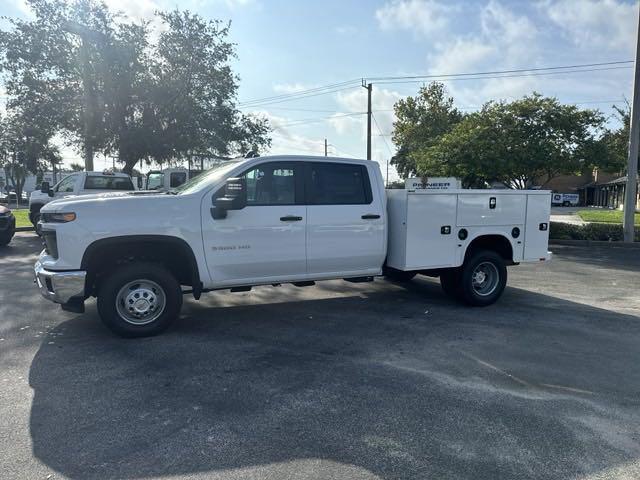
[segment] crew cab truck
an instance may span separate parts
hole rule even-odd
[[[35,227],[40,219],[40,212],[43,206],[56,199],[71,196],[78,196],[117,191],[133,191],[135,188],[129,175],[122,173],[112,173],[107,171],[105,172],[78,172],[68,175],[63,178],[55,185],[51,188],[48,182],[43,182],[40,189],[31,193],[29,200],[29,219]]]
[[[274,156],[231,161],[213,168],[170,192],[137,192],[61,199],[42,207],[41,228],[46,247],[35,265],[35,278],[43,297],[61,304],[64,310],[83,312],[86,298],[95,296],[100,317],[108,327],[121,336],[131,337],[158,334],[179,316],[183,294],[190,293],[198,300],[203,292],[224,289],[246,291],[257,285],[278,285],[285,282],[304,287],[320,280],[343,279],[354,282],[369,281],[383,274],[397,281],[407,281],[417,274],[439,276],[446,294],[470,305],[486,306],[500,298],[507,281],[506,266],[528,261],[548,260],[547,246],[550,204],[549,192],[534,191],[482,190],[420,191],[404,190],[386,191],[377,162],[326,157]]]

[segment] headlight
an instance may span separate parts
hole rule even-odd
[[[41,218],[43,223],[65,223],[73,221],[76,219],[76,214],[72,212],[66,213],[42,213]]]

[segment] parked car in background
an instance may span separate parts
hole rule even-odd
[[[579,206],[579,195],[577,194],[556,193],[552,193],[551,197],[552,205],[569,207],[570,206]]]
[[[149,190],[167,191],[178,187],[195,177],[201,174],[202,170],[197,170],[181,168],[170,168],[162,170],[153,170],[148,172],[145,178],[145,184],[144,189]]]
[[[59,182],[51,188],[48,182],[43,182],[40,190],[33,191],[29,199],[29,219],[35,227],[40,219],[40,211],[42,207],[53,200],[71,196],[78,196],[95,194],[108,192],[131,191],[135,190],[134,184],[130,176],[123,173],[101,172],[76,172],[65,177]]]
[[[204,291],[224,289],[248,292],[253,286],[291,283],[300,287],[313,285],[316,280],[343,279],[352,282],[367,282],[382,274],[398,281],[408,281],[418,274],[439,277],[444,291],[452,297],[469,305],[484,306],[494,303],[501,296],[507,281],[507,266],[549,260],[548,248],[550,193],[538,190],[385,190],[383,178],[377,162],[339,158],[294,156],[272,156],[231,161],[210,170],[174,190],[165,193],[149,191],[117,194],[99,198],[65,198],[42,208],[42,235],[46,246],[34,268],[41,295],[70,311],[83,312],[85,298],[96,296],[99,315],[107,326],[121,336],[144,336],[159,333],[179,315],[183,293],[192,293],[197,300]]]
[[[4,206],[0,206],[0,246],[5,246],[9,244],[15,233],[15,224],[16,222],[15,217],[10,209]]]

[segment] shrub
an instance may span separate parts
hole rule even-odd
[[[584,225],[579,225],[555,222],[551,222],[550,227],[550,239],[567,240],[583,240],[606,241],[623,241],[623,230],[622,225],[618,224],[604,223],[588,223]],[[640,241],[640,231],[636,227],[635,236],[635,241]]]

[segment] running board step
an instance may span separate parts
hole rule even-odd
[[[365,276],[361,277],[356,277],[344,278],[345,281],[353,283],[360,283],[371,282],[375,279],[374,278],[373,276]]]
[[[246,292],[251,291],[252,287],[250,286],[243,286],[239,287],[232,287],[230,290],[230,292]]]
[[[297,287],[301,287],[314,286],[316,282],[312,281],[304,281],[302,282],[293,282],[293,285]]]

